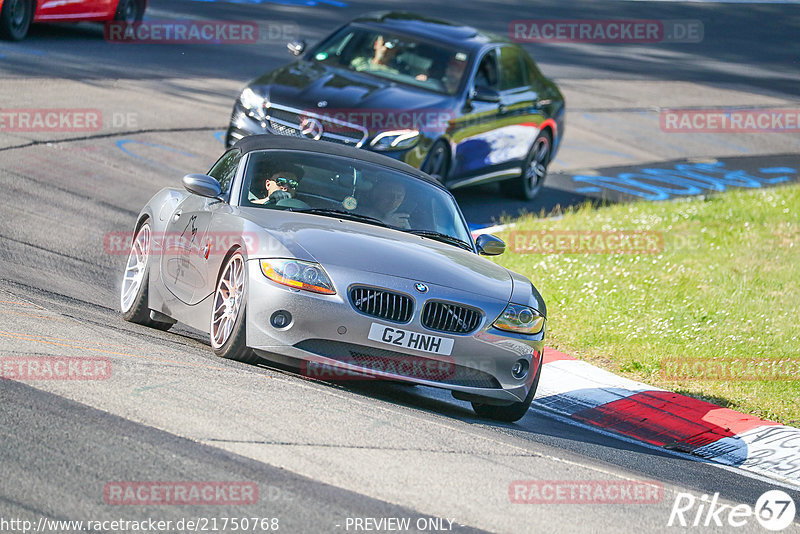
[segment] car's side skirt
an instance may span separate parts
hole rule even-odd
[[[514,167],[480,175],[456,181],[448,185],[449,189],[454,189],[502,179],[511,178],[521,175],[522,167]]]

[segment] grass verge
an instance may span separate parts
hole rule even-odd
[[[677,201],[618,204],[596,208],[586,205],[547,219],[526,216],[513,221],[514,227],[498,234],[508,243],[508,251],[494,261],[528,276],[541,292],[548,306],[548,345],[627,377],[793,426],[800,426],[800,197],[800,184],[761,190],[743,190]]]

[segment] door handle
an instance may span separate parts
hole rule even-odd
[[[182,210],[179,210],[174,213],[172,218],[174,222],[177,222],[179,219],[182,213]]]

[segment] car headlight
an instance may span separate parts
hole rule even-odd
[[[255,92],[249,87],[246,87],[241,94],[239,100],[244,108],[248,111],[250,115],[260,119],[265,119],[264,106],[266,99]]]
[[[514,304],[509,304],[499,318],[492,325],[501,330],[524,334],[538,334],[544,328],[545,318],[535,309],[525,306]]]
[[[375,136],[370,145],[373,149],[378,151],[407,149],[416,145],[419,140],[419,131],[415,130],[406,129],[404,130],[397,130],[381,132]]]
[[[287,286],[312,292],[330,295],[336,294],[333,284],[321,265],[317,263],[291,259],[261,259],[260,264],[262,272],[266,277],[275,282]]]

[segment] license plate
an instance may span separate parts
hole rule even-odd
[[[369,332],[368,339],[379,342],[399,348],[408,348],[425,352],[442,355],[450,355],[453,347],[454,341],[453,339],[405,330],[396,327],[381,325],[373,322]]]

